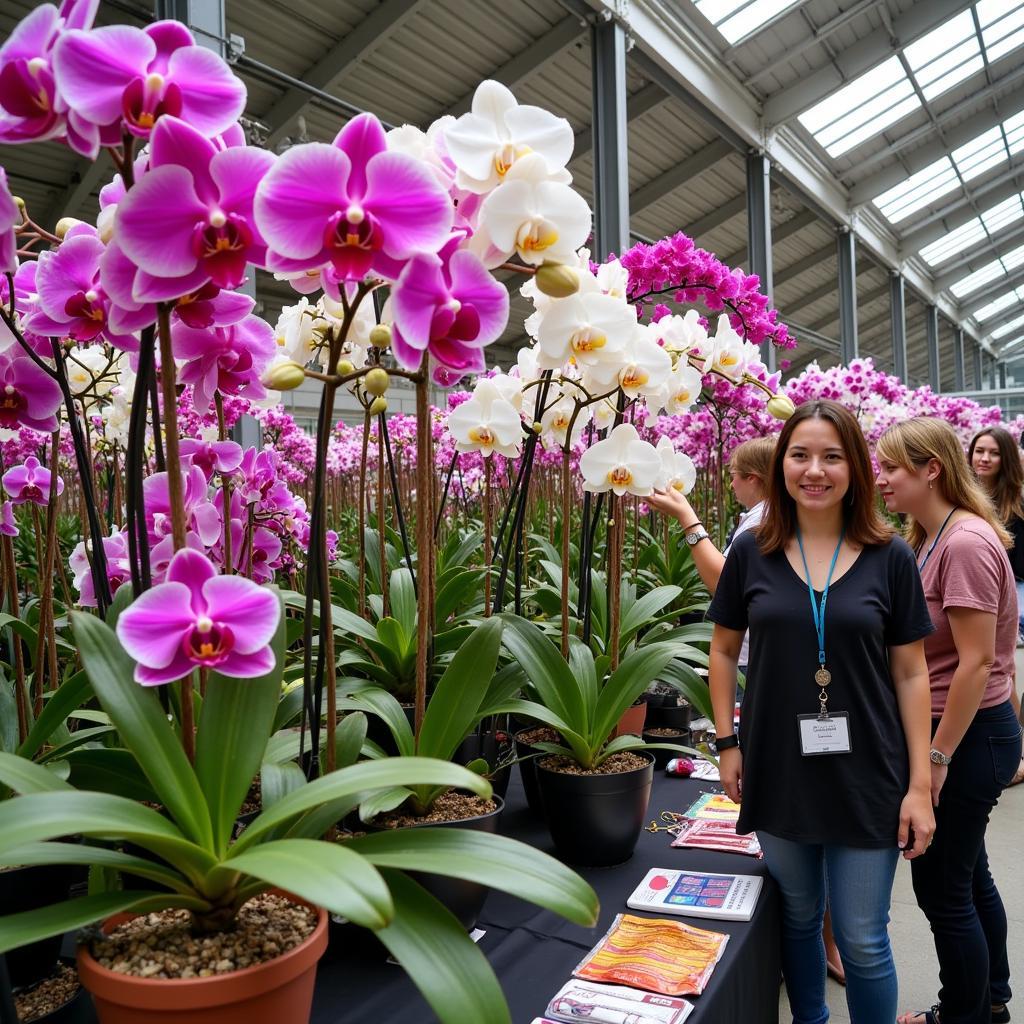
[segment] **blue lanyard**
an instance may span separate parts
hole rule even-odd
[[[943,534],[952,516],[959,509],[955,506],[948,514],[942,524],[933,542],[927,552],[924,559],[919,566],[919,572],[923,573],[923,571]]]
[[[796,534],[806,576],[811,606],[818,642],[818,655],[819,665],[823,668],[825,664],[825,610],[832,577],[838,558],[845,533],[845,528],[841,532],[840,537],[832,557],[820,605],[819,607],[811,580],[811,576],[805,554],[800,530],[797,526]]]

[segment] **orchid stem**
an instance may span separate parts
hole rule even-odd
[[[416,383],[416,432],[417,454],[416,477],[417,523],[417,641],[415,675],[415,707],[414,730],[417,749],[424,716],[428,671],[428,654],[430,615],[432,592],[430,584],[430,563],[432,559],[433,541],[430,502],[431,475],[429,436],[430,432],[429,380],[425,367]]]
[[[231,528],[231,475],[225,472],[221,477],[222,483],[223,507],[222,515],[224,527],[223,532],[224,570],[226,574],[230,575],[234,573]],[[218,441],[225,442],[227,435],[222,395],[218,389],[214,392],[215,405],[218,423]]]

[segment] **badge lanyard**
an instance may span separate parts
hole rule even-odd
[[[825,666],[825,615],[827,599],[833,574],[845,535],[845,528],[841,533],[832,557],[820,605],[817,601],[799,527],[796,528],[796,535],[806,576],[812,612],[818,643],[818,657],[819,667],[814,676],[815,683],[820,687],[819,700],[820,704],[819,717],[824,719],[827,715],[827,704],[828,698],[827,687],[831,681],[831,674]]]
[[[953,507],[944,520],[933,542],[926,553],[925,557],[918,567],[920,572],[923,573],[924,569],[943,534],[944,531],[954,513],[958,510],[958,507]]]

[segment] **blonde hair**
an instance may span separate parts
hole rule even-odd
[[[896,424],[885,431],[876,446],[876,456],[914,473],[934,458],[940,463],[941,471],[935,482],[943,498],[953,505],[971,512],[989,524],[1003,545],[1008,548],[1012,545],[1012,539],[999,518],[991,500],[977,480],[967,461],[963,448],[952,426],[946,421],[929,417],[916,417]],[[911,547],[918,548],[925,539],[926,531],[914,518],[909,516],[905,533]]]
[[[777,436],[771,436],[747,440],[735,448],[729,458],[729,468],[739,474],[746,476],[756,476],[761,480],[762,487],[766,487],[771,471],[772,458],[776,447]]]

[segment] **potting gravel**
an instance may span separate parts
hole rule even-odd
[[[190,914],[184,910],[168,910],[141,916],[119,926],[106,937],[92,942],[89,950],[99,964],[115,972],[145,978],[201,978],[240,970],[278,957],[303,941],[316,928],[316,911],[267,892],[250,900],[239,911],[236,931],[194,936],[190,929]]]
[[[649,759],[630,752],[620,752],[611,756],[594,769],[585,769],[576,761],[560,755],[552,755],[548,757],[541,758],[539,762],[543,767],[566,774],[581,775],[597,775],[621,773],[635,770],[645,767],[650,763]]]
[[[14,999],[17,1019],[24,1024],[45,1016],[58,1009],[70,1000],[80,987],[76,971],[68,965],[62,963],[57,965],[56,972],[37,984],[26,990],[15,994]]]
[[[460,821],[491,813],[496,809],[497,805],[493,800],[486,800],[478,796],[465,794],[454,791],[449,791],[438,798],[424,816],[416,816],[398,810],[379,815],[374,820],[374,824],[385,828],[400,828],[419,825]]]

